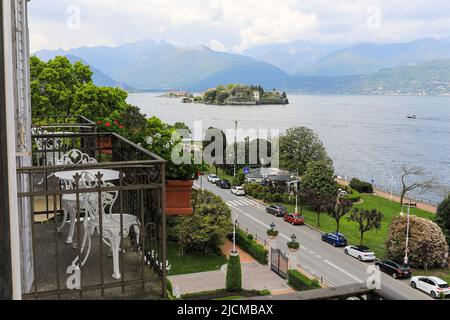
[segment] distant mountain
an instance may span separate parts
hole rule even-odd
[[[145,40],[113,48],[104,46],[98,47],[85,47],[64,51],[58,50],[51,53],[56,54],[72,55],[84,59],[89,64],[99,69],[104,73],[134,88],[141,90],[193,89],[202,90],[221,84],[231,83],[258,84],[265,86],[273,86],[289,80],[289,76],[282,70],[267,63],[258,61],[241,55],[214,51],[205,46],[193,47],[178,47],[164,41],[158,42]],[[38,56],[48,55],[50,52],[37,52]]]
[[[450,41],[443,39],[439,40],[431,38],[425,38],[414,41],[403,43],[380,44],[366,43],[357,44],[332,52],[310,65],[305,65],[300,69],[299,74],[304,75],[327,76],[346,75],[365,74],[374,73],[382,69],[395,67],[403,65],[418,64],[433,60],[450,59]]]
[[[331,77],[309,76],[299,76],[292,79],[291,86],[291,90],[303,93],[314,94],[350,94],[373,95],[450,95],[450,59],[448,60],[436,60],[417,65],[403,66],[382,70],[372,74],[362,75],[336,76]]]
[[[86,65],[88,65],[93,73],[92,79],[95,85],[100,86],[113,87],[117,87],[122,88],[127,90],[131,90],[132,88],[126,84],[115,80],[103,72],[99,69],[93,66],[87,62],[83,59],[74,55],[68,54],[64,51],[60,50],[54,51],[45,50],[34,53],[42,60],[46,61],[50,60],[59,55],[62,56],[66,56],[72,64],[73,63],[79,61]]]
[[[280,68],[290,74],[296,74],[301,72],[307,66],[312,65],[328,54],[344,47],[343,45],[336,45],[320,44],[303,40],[299,40],[291,43],[281,43],[271,44],[254,47],[243,52],[244,55],[247,55],[257,60],[272,64]]]

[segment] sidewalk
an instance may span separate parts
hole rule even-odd
[[[435,206],[417,201],[407,198],[405,198],[404,201],[406,203],[410,202],[415,203],[417,203],[417,208],[426,211],[434,213],[436,213],[437,209]],[[382,190],[375,188],[374,189],[374,195],[390,200],[392,196],[388,193]],[[400,196],[396,195],[393,195],[392,200],[393,201],[399,203],[400,203]],[[347,186],[349,183],[344,180],[340,179],[337,179],[338,183]]]

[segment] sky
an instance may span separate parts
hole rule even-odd
[[[115,46],[144,39],[165,40],[177,45],[186,46],[206,45],[217,51],[241,52],[255,46],[273,43],[289,42],[301,39],[324,43],[389,42],[403,42],[425,37],[444,37],[450,35],[450,1],[445,0],[248,0],[30,0],[29,5],[29,18],[31,50],[35,51],[43,49],[67,49],[83,46],[96,46],[100,45]]]

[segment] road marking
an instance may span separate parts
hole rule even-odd
[[[315,255],[315,252],[311,250],[308,250],[308,253],[312,254],[310,255]]]
[[[360,283],[365,283],[362,280],[354,276],[345,270],[336,265],[325,259],[323,261],[331,266],[345,274],[351,278],[355,280]]]
[[[321,259],[323,258],[319,255],[317,253],[316,256],[315,254],[316,258]]]

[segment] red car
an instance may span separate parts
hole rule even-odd
[[[304,220],[303,216],[297,213],[289,213],[284,215],[284,221],[285,221],[292,224],[293,225],[302,225],[304,224]]]

